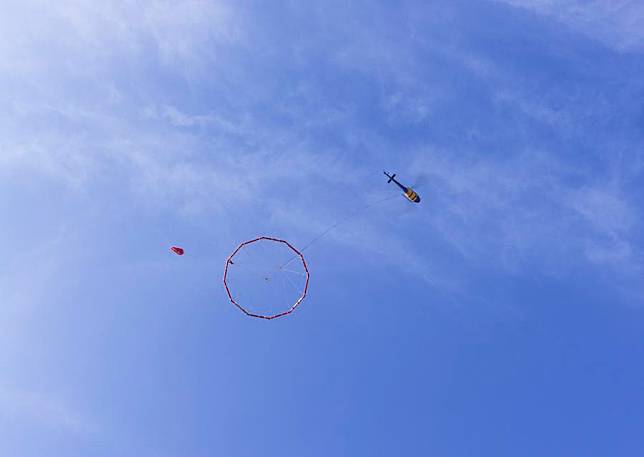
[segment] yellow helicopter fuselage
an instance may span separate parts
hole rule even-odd
[[[415,203],[419,203],[420,201],[420,197],[413,189],[409,188],[405,188],[404,192],[404,196],[410,201]]]

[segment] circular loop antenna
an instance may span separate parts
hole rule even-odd
[[[293,312],[305,298],[308,290],[310,273],[304,257],[301,252],[291,245],[288,241],[273,237],[261,236],[256,238],[243,242],[237,246],[235,250],[230,254],[226,260],[223,277],[223,283],[230,302],[238,308],[245,314],[251,317],[269,320],[284,316]],[[281,243],[288,249],[290,258],[282,264],[277,266],[276,270],[282,270],[290,263],[300,261],[303,269],[301,274],[304,279],[304,283],[302,289],[297,291],[298,295],[295,301],[290,304],[285,303],[283,311],[270,312],[266,313],[256,312],[250,309],[248,305],[235,298],[230,283],[229,270],[231,266],[237,265],[236,258],[242,250],[255,243],[266,241],[276,243]],[[269,277],[263,278],[268,281]]]

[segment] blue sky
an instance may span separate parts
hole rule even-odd
[[[0,16],[0,234],[5,252],[0,269],[0,454],[10,456],[365,456],[416,455],[461,456],[631,456],[643,453],[644,381],[643,189],[644,147],[644,5],[637,1],[534,0],[357,2],[155,1],[9,1]],[[220,280],[225,258],[240,241],[264,234],[283,237],[302,247],[332,223],[347,221],[305,252],[312,273],[309,295],[294,315],[269,322],[247,318],[228,302]],[[396,193],[384,180],[383,169],[397,172],[404,183],[418,182],[423,201],[417,208],[397,198],[360,213],[363,206]],[[174,243],[188,250],[182,259],[166,251]]]

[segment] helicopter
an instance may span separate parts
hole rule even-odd
[[[399,182],[395,179],[396,175],[395,173],[391,175],[384,171],[384,174],[389,178],[388,183],[394,182],[403,192],[403,195],[411,202],[415,203],[419,203],[421,200],[420,196],[415,192],[412,188],[406,187]]]

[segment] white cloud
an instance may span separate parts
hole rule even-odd
[[[153,37],[164,63],[175,66],[179,66],[187,64],[205,66],[204,63],[211,63],[217,59],[217,51],[213,43],[230,43],[239,41],[242,35],[242,29],[238,26],[239,17],[235,16],[233,8],[221,2],[185,0],[183,1],[159,1],[151,3],[145,10],[143,20],[144,29]]]
[[[459,159],[434,151],[430,151],[415,162],[414,168],[426,170],[432,183],[434,211],[426,223],[433,225],[466,258],[472,263],[496,265],[500,263],[511,270],[537,264],[549,271],[564,271],[586,262],[617,267],[619,271],[629,272],[639,267],[639,260],[634,254],[634,235],[630,230],[639,220],[638,214],[626,196],[609,187],[590,184],[584,170],[574,170],[556,157],[535,151],[505,161],[478,159]],[[582,179],[586,184],[582,187],[575,186],[567,181]]]
[[[627,51],[644,49],[644,3],[638,0],[496,0],[518,7],[527,9],[546,16],[552,17],[573,29],[601,41],[614,48]]]
[[[626,233],[634,224],[635,218],[633,209],[629,207],[624,198],[610,189],[603,189],[595,187],[576,190],[569,192],[568,201],[568,205],[582,216],[598,231],[611,236],[620,236]]]
[[[0,80],[18,77],[23,78],[21,83],[31,85],[31,89],[51,93],[55,87],[50,86],[53,81],[62,84],[76,83],[81,86],[89,80],[96,86],[119,75],[113,73],[117,65],[129,72],[126,77],[135,76],[147,64],[153,69],[156,62],[164,64],[163,70],[187,78],[213,64],[222,48],[240,41],[243,36],[242,19],[227,2],[188,0],[172,2],[161,0],[135,2],[129,1],[96,2],[84,0],[68,0],[54,3],[38,0],[10,1],[4,4],[0,24],[4,38],[0,44]]]

